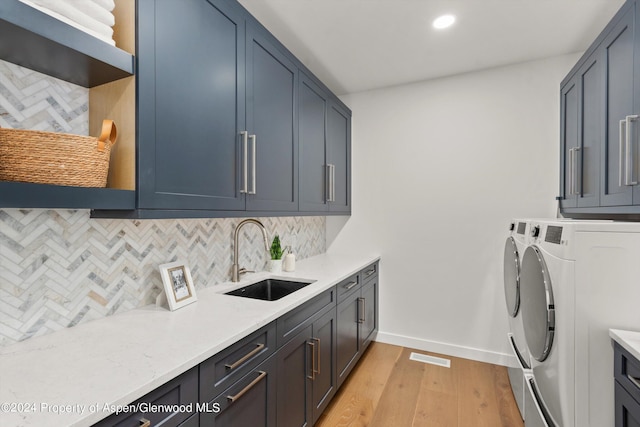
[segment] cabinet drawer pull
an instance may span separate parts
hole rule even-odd
[[[352,289],[352,288],[358,284],[358,282],[356,281],[352,281],[345,285],[344,286],[345,289],[348,290]]]
[[[139,421],[140,424],[138,425],[141,427],[150,427],[151,425],[151,421],[145,418],[141,418]]]
[[[231,396],[227,396],[228,400],[233,403],[239,399],[259,382],[265,377],[266,377],[267,373],[264,371],[258,371],[259,373],[258,377],[257,377],[250,383],[239,392],[235,395]]]
[[[629,374],[627,374],[627,378],[639,389],[640,389],[640,378],[638,378],[634,377]]]
[[[368,277],[375,273],[376,271],[376,269],[374,268],[371,269],[365,272],[366,277]]]
[[[311,375],[307,375],[307,379],[315,380],[316,371],[315,368],[316,360],[315,351],[316,347],[314,342],[308,340],[307,345],[312,348],[311,349],[312,362],[311,363]]]
[[[636,180],[635,173],[635,151],[633,135],[632,131],[633,129],[632,123],[638,119],[639,115],[630,115],[626,117],[626,125],[627,129],[626,134],[626,151],[625,156],[626,156],[625,179],[625,185],[629,186],[633,186],[639,184]]]
[[[242,188],[240,189],[240,193],[248,193],[248,131],[241,131],[242,141],[242,149],[243,153],[242,168],[243,173]]]
[[[256,348],[251,351],[247,354],[235,362],[231,364],[225,364],[225,367],[230,370],[234,369],[236,368],[249,359],[260,352],[260,351],[264,349],[265,345],[265,344],[261,343],[257,343],[259,344],[256,344]]]
[[[366,321],[366,317],[365,310],[366,309],[365,302],[365,298],[360,297],[359,299],[358,297],[358,323],[363,323]]]
[[[257,161],[256,156],[257,152],[256,141],[256,136],[257,135],[253,134],[248,136],[250,140],[251,138],[252,142],[252,190],[247,193],[249,194],[256,194],[256,163]]]
[[[318,346],[317,349],[317,356],[316,360],[317,364],[317,369],[313,370],[316,375],[320,375],[320,368],[321,360],[320,362],[321,346],[321,342],[319,338],[313,338],[311,339],[317,341]]]

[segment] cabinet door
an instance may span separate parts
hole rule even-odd
[[[219,396],[200,409],[200,417],[201,425],[211,427],[276,427],[276,358],[272,356],[254,370],[238,381]]]
[[[625,142],[621,140],[620,127],[620,121],[633,114],[633,89],[634,33],[635,3],[630,3],[625,6],[627,10],[623,17],[603,41],[602,56],[601,60],[604,66],[604,89],[606,128],[606,135],[602,155],[604,167],[601,184],[602,190],[601,205],[606,206],[629,205],[632,201],[632,187],[620,184],[620,178],[624,171],[621,167],[621,146]],[[632,128],[638,128],[636,123]]]
[[[297,82],[297,68],[291,59],[277,49],[277,43],[267,32],[248,21],[247,28],[246,71],[247,95],[247,130],[249,134],[248,155],[250,165],[247,201],[247,210],[278,211],[294,211],[298,210],[297,197],[298,168],[297,135],[297,101],[295,97]]]
[[[360,334],[358,306],[359,306],[360,291],[348,295],[345,300],[338,304],[337,311],[337,356],[336,358],[337,366],[338,387],[342,384],[357,361],[360,353]]]
[[[377,317],[378,309],[378,276],[365,283],[362,288],[361,305],[362,303],[361,312],[361,346],[363,352],[369,344],[373,337],[374,333],[378,328],[378,321]]]
[[[328,163],[332,165],[333,196],[329,205],[329,211],[349,213],[351,209],[351,114],[336,102],[332,101],[329,105],[329,109],[327,115],[327,143]]]
[[[309,339],[312,335],[312,325],[310,325],[277,351],[277,373],[278,377],[277,392],[277,413],[278,427],[296,427],[309,426],[313,425],[312,412],[312,390],[311,386],[312,366],[313,341]]]
[[[244,57],[245,31],[244,17],[240,10],[221,0],[201,0],[167,1],[139,0],[138,5],[138,32],[139,48],[137,53],[138,153],[138,207],[154,209],[192,209],[243,210],[245,201],[240,191],[240,139],[239,130],[245,127]]]
[[[299,176],[299,211],[323,212],[327,210],[327,174],[325,145],[326,141],[326,124],[327,94],[308,77],[301,73],[299,87],[299,167],[301,172]]]
[[[578,109],[578,78],[576,76],[567,83],[561,90],[561,197],[560,204],[561,208],[575,208],[577,205],[576,184],[577,174],[575,169],[577,166],[576,151],[579,147],[578,126],[579,128],[578,118],[579,114]]]
[[[579,136],[580,146],[578,153],[578,198],[577,203],[578,207],[599,206],[600,192],[601,147],[604,134],[602,102],[602,68],[598,55],[593,55],[578,72],[579,84],[581,90],[579,94],[580,118]]]
[[[336,367],[336,311],[335,307],[313,322],[313,335],[311,339],[315,347],[316,354],[315,359],[312,356],[312,362],[315,362],[316,366],[311,368],[316,370],[312,374],[313,424],[316,422],[335,394],[337,388]]]

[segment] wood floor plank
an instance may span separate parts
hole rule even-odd
[[[374,342],[369,348],[317,423],[317,427],[524,427],[510,387],[506,368],[480,362]],[[411,351],[445,358],[451,361],[450,368],[409,360]]]
[[[370,425],[374,413],[391,372],[402,353],[402,347],[372,342],[368,350],[354,369],[328,407],[315,425],[317,427],[362,427]]]
[[[441,366],[427,364],[425,367],[425,374],[422,381],[418,398],[416,404],[415,412],[412,426],[419,427],[450,427],[458,425],[457,414],[458,399],[457,392],[457,378],[453,369]],[[438,355],[431,353],[417,352],[421,354],[427,354],[451,360],[449,356]]]

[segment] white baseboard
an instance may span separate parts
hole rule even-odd
[[[431,352],[484,362],[502,366],[517,367],[517,359],[512,354],[501,353],[445,343],[426,340],[417,338],[382,332],[378,332],[375,341]]]

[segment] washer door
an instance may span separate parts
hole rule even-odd
[[[521,286],[520,293],[524,329],[526,341],[531,354],[535,359],[541,362],[547,358],[552,348],[555,326],[555,311],[552,286],[548,270],[540,249],[536,246],[528,246],[523,255],[520,279]]]
[[[515,241],[513,237],[508,237],[505,243],[504,254],[504,288],[507,310],[511,317],[515,317],[518,313],[520,305],[520,262],[518,250]]]

